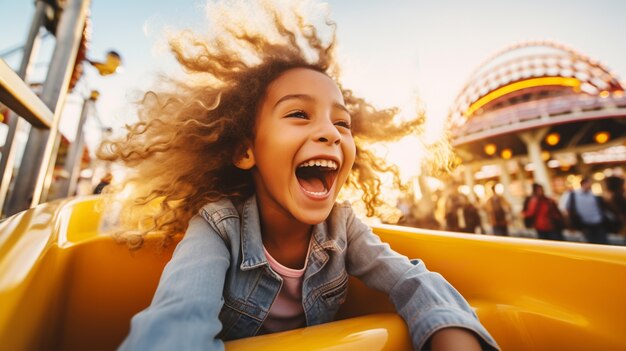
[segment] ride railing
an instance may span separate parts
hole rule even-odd
[[[23,58],[17,74],[4,61],[0,59],[0,102],[21,117],[14,116],[10,122],[5,144],[2,148],[2,156],[0,160],[0,173],[2,177],[0,185],[0,215],[5,216],[14,214],[45,201],[52,178],[52,174],[60,141],[59,126],[60,118],[76,59],[80,41],[82,37],[89,8],[90,0],[69,0],[64,2],[58,23],[53,30],[56,41],[40,97],[33,92],[25,80],[33,54],[35,43],[40,37],[40,29],[46,22],[46,14],[52,7],[49,1],[38,0],[27,40],[23,49]],[[14,135],[26,121],[32,126],[17,174],[14,178],[15,183],[9,197],[9,186],[13,177],[16,154]]]
[[[454,129],[454,134],[457,136],[473,134],[489,129],[499,127],[518,124],[534,120],[543,118],[544,116],[551,117],[572,113],[588,111],[604,110],[611,111],[618,109],[626,108],[626,96],[622,93],[606,97],[586,95],[577,95],[566,97],[561,96],[557,97],[528,102],[502,108],[476,116],[471,119],[464,125]]]
[[[9,67],[4,60],[0,60],[0,102],[15,113],[20,116],[34,127],[42,129],[49,130],[52,124],[54,118],[54,114],[48,107],[31,89],[22,78]],[[0,209],[3,209],[7,195],[13,172],[12,166],[15,155],[15,150],[11,150],[10,140],[7,140],[3,149],[4,169],[1,180],[0,191]],[[6,158],[10,158],[12,161],[7,162]]]
[[[14,71],[2,60],[0,60],[0,101],[35,127],[49,129],[52,123],[53,117],[53,113],[46,105]]]

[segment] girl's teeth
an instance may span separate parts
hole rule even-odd
[[[327,167],[335,169],[337,168],[337,165],[335,161],[329,160],[311,160],[301,164],[299,167],[305,167],[316,166]]]
[[[319,192],[315,192],[309,191],[305,189],[303,189],[305,192],[315,196],[322,196],[326,194],[327,192],[328,191]]]

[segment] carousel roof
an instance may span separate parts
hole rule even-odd
[[[534,127],[538,123],[542,125],[568,122],[549,118],[575,112],[594,110],[600,110],[606,107],[626,106],[623,87],[615,75],[603,64],[567,46],[547,41],[537,41],[517,44],[493,54],[475,70],[455,101],[449,117],[454,137],[463,139],[468,136],[472,139],[487,137],[489,133],[479,133],[499,128],[498,134]]]

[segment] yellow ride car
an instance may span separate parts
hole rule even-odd
[[[596,245],[440,232],[381,225],[374,230],[397,251],[411,258],[422,258],[430,270],[439,272],[461,292],[475,309],[482,322],[504,350],[626,350],[626,248]],[[149,238],[143,250],[132,252],[98,230],[100,215],[95,209],[98,197],[55,201],[18,214],[0,222],[0,344],[4,350],[54,349],[73,350],[115,349],[127,334],[131,317],[150,303],[163,267],[171,256],[175,244],[161,251],[156,248],[157,238]],[[348,300],[342,308],[338,321],[318,326],[227,342],[226,350],[410,350],[411,345],[406,326],[383,294],[368,289],[354,278],[350,283]]]

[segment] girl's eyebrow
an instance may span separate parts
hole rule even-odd
[[[349,115],[350,115],[350,113],[346,107],[342,104],[335,102],[333,103],[333,107],[337,108],[344,111],[345,112]]]
[[[294,99],[298,99],[310,101],[313,101],[314,99],[312,96],[304,94],[290,94],[282,97],[275,103],[274,108],[274,109],[281,103],[288,100]],[[333,107],[340,109],[344,111],[349,114],[348,110],[344,105],[337,102],[333,102]]]
[[[288,100],[294,99],[298,99],[310,101],[314,100],[310,95],[302,94],[290,94],[282,97],[275,103],[274,108],[275,108],[281,103]]]

